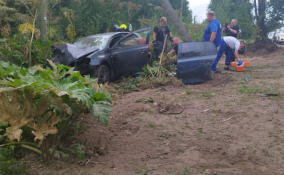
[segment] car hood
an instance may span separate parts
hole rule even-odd
[[[60,64],[70,65],[71,63],[80,58],[90,54],[96,52],[100,50],[98,47],[93,47],[81,48],[73,44],[71,44],[67,43],[60,46],[56,46],[56,49],[54,50],[60,51],[60,55],[62,56],[58,56],[58,52],[54,54],[53,61]]]

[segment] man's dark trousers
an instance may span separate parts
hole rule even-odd
[[[216,59],[215,59],[213,64],[211,68],[212,71],[215,72],[216,72],[217,68],[217,65],[223,54],[224,53],[226,54],[226,58],[225,63],[227,65],[229,65],[232,60],[233,60],[234,56],[234,50],[229,47],[224,40],[225,39],[222,39],[220,45],[217,55]]]

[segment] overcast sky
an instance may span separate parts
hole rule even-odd
[[[210,2],[210,0],[188,0],[189,2],[190,8],[191,8],[193,12],[193,16],[196,16],[198,22],[202,22],[206,17],[207,8]]]

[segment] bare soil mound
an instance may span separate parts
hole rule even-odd
[[[248,55],[253,56],[257,56],[266,55],[276,51],[278,47],[276,47],[278,46],[270,41],[258,41],[252,44],[248,45]]]

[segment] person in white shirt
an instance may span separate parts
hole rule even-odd
[[[224,53],[226,54],[225,65],[225,70],[229,70],[229,66],[231,61],[233,61],[234,57],[237,61],[241,61],[240,60],[239,54],[243,54],[245,50],[245,43],[244,41],[240,41],[234,37],[230,36],[225,36],[227,37],[223,37],[223,38],[221,41],[220,47],[218,51],[217,56],[211,68],[212,71],[215,72],[217,71],[217,65],[219,61]]]

